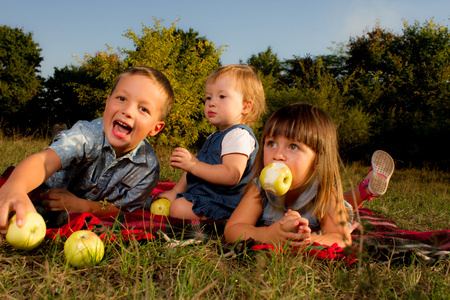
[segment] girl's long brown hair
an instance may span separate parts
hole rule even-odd
[[[320,109],[312,105],[304,103],[298,103],[283,107],[274,113],[269,119],[265,125],[259,149],[256,155],[255,162],[253,166],[253,176],[246,189],[259,178],[259,175],[264,167],[264,145],[267,137],[284,136],[291,139],[294,139],[305,144],[315,151],[316,155],[315,163],[311,166],[317,165],[317,169],[311,172],[311,178],[306,182],[309,182],[313,176],[317,176],[318,180],[318,191],[314,203],[313,213],[320,222],[330,207],[330,201],[337,200],[337,208],[336,213],[347,211],[344,204],[341,180],[339,169],[339,158],[336,129],[330,116]]]

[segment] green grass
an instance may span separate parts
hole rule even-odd
[[[9,138],[2,135],[1,130],[0,132],[0,172],[4,173],[3,172],[7,167],[12,165],[16,165],[22,160],[26,157],[32,154],[42,151],[45,147],[49,145],[50,140],[38,139],[31,137],[14,136]]]
[[[387,193],[380,198],[367,202],[363,205],[379,215],[386,217],[395,221],[399,228],[421,231],[450,229],[450,208],[449,204],[450,198],[449,189],[450,177],[450,173],[437,170],[421,169],[396,169],[391,179]],[[351,188],[350,183],[356,186],[366,175],[369,168],[358,163],[354,163],[345,167],[346,171],[343,177],[344,186],[344,190]]]
[[[450,294],[450,261],[441,261],[432,265],[425,265],[418,259],[406,265],[382,262],[364,258],[348,268],[337,262],[324,261],[300,255],[259,252],[244,253],[234,257],[223,257],[221,244],[214,240],[202,244],[170,248],[167,243],[157,239],[151,242],[142,243],[134,241],[126,242],[119,239],[106,245],[105,257],[99,265],[91,268],[73,268],[65,263],[62,240],[52,241],[46,240],[35,250],[28,252],[15,250],[6,243],[0,244],[0,299],[207,299],[333,299],[447,299]],[[371,201],[364,205],[378,214],[394,220],[400,228],[423,231],[449,229],[450,211],[448,189],[450,174],[433,170],[402,169],[395,172],[388,191],[382,198]],[[26,156],[41,150],[47,145],[48,141],[19,137],[14,140],[0,136],[0,172],[10,165],[15,165]],[[349,188],[352,182],[355,186],[365,175],[369,167],[359,162],[346,166],[347,174],[343,176],[345,188]],[[178,179],[181,173],[168,167],[169,150],[157,149],[162,166],[161,179]]]

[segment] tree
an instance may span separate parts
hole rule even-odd
[[[319,69],[324,66],[321,62],[319,67],[318,62],[314,57],[308,54],[304,57],[300,57],[294,56],[294,59],[287,59],[283,62],[284,76],[283,81],[289,86],[294,87],[298,87],[298,81],[302,81],[302,85],[307,85],[312,88],[317,86],[318,73]]]
[[[421,25],[416,21],[412,26],[404,22],[403,35],[394,34],[387,30],[377,27],[360,37],[350,39],[347,65],[349,72],[353,72],[358,79],[358,84],[354,86],[352,92],[356,99],[360,99],[361,103],[369,113],[375,116],[372,127],[377,129],[374,141],[380,146],[395,149],[397,155],[407,161],[418,160],[433,160],[446,157],[439,144],[449,134],[450,96],[450,36],[447,28],[439,25],[432,20]]]
[[[270,46],[265,51],[257,54],[252,54],[247,60],[247,65],[253,67],[260,79],[262,83],[266,95],[270,95],[277,94],[277,90],[278,91],[285,89],[284,83],[281,81],[283,68],[282,69],[282,64],[278,57],[276,53],[275,54]],[[263,124],[259,119],[253,126],[252,128],[255,133],[257,137],[259,137],[261,128]],[[267,103],[269,106],[269,112],[270,110],[270,105],[277,107],[277,101],[273,101],[272,103]],[[242,61],[239,62],[243,65]]]
[[[162,20],[155,20],[153,28],[142,25],[142,34],[140,35],[131,30],[127,30],[124,36],[132,40],[134,45],[133,49],[119,49],[119,53],[114,53],[110,47],[107,52],[99,52],[94,55],[86,55],[81,63],[81,70],[85,70],[89,78],[95,78],[96,82],[94,86],[86,82],[72,82],[73,89],[78,95],[78,103],[86,105],[90,102],[102,104],[96,112],[96,116],[101,116],[105,100],[117,77],[124,70],[137,65],[144,65],[152,67],[164,73],[171,83],[175,94],[175,103],[165,122],[167,126],[155,137],[151,138],[155,145],[193,147],[201,144],[214,129],[205,119],[203,113],[204,84],[208,75],[218,66],[222,47],[217,48],[210,42],[192,29],[186,32],[176,28],[176,21],[169,29],[161,26]]]
[[[46,92],[45,96],[41,101],[41,105],[48,117],[50,125],[59,122],[64,122],[70,126],[79,120],[91,120],[101,116],[104,106],[104,102],[108,93],[108,85],[102,80],[98,78],[99,72],[92,72],[84,66],[77,66],[71,65],[61,69],[55,68],[54,75],[48,79],[45,83]],[[89,93],[94,91],[103,92],[99,94]],[[89,87],[89,89],[82,89],[82,87]]]
[[[266,90],[266,98],[268,109],[268,114],[264,117],[265,119],[277,109],[288,104],[300,102],[309,103],[319,107],[328,113],[332,118],[337,128],[340,148],[342,156],[347,157],[347,153],[354,148],[367,143],[370,136],[370,124],[371,118],[357,105],[348,105],[352,102],[353,96],[347,92],[354,79],[352,76],[343,75],[336,78],[333,72],[329,72],[323,63],[321,58],[314,58],[308,55],[303,58],[296,58],[293,60],[286,60],[283,65],[289,67],[284,71],[286,75],[286,80],[289,84],[288,88]]]
[[[282,69],[281,67],[281,63],[276,53],[273,53],[272,48],[269,46],[266,51],[256,54],[252,54],[247,60],[247,64],[253,67],[257,70],[261,72],[264,76],[272,76],[278,79],[280,77]]]
[[[16,113],[22,111],[27,102],[37,95],[41,91],[42,79],[38,74],[40,65],[43,59],[40,55],[41,51],[38,44],[34,42],[32,33],[26,33],[21,29],[17,28],[13,29],[7,26],[0,26],[0,110],[4,121],[10,122],[15,125],[21,125],[16,122],[21,119],[14,117]]]

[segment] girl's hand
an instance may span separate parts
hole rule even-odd
[[[311,228],[309,227],[309,223],[308,219],[304,218],[299,218],[301,219],[297,219],[298,224],[297,227],[297,233],[302,235],[303,239],[302,240],[303,244],[310,244],[311,242]]]
[[[310,236],[311,230],[309,227],[309,222],[306,218],[302,218],[301,215],[297,211],[293,211],[289,209],[286,213],[284,217],[280,221],[280,229],[285,232],[291,232],[296,233],[302,235],[301,239],[303,242],[310,243]]]
[[[284,217],[280,220],[281,230],[285,231],[286,232],[298,232],[298,227],[302,219],[300,215],[297,211],[293,211],[290,209],[285,213]]]
[[[290,216],[284,219],[283,225],[281,224],[281,220],[273,224],[267,228],[272,238],[272,242],[282,246],[289,242],[289,246],[296,247],[306,245],[310,243],[311,239],[310,235],[311,231],[308,225],[308,220],[304,218],[295,219]],[[284,229],[292,229],[293,227],[297,231],[287,231]]]
[[[187,149],[183,148],[176,148],[172,154],[170,161],[170,165],[175,168],[181,169],[187,172],[193,173],[192,172],[192,170],[199,161],[194,155],[190,153]]]

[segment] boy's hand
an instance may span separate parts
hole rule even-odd
[[[17,218],[16,222],[19,227],[23,226],[25,222],[25,216],[27,212],[34,212],[36,211],[31,201],[26,193],[20,193],[9,191],[8,189],[2,188],[0,195],[0,233],[6,234],[7,230],[9,213],[14,211],[16,212]]]
[[[7,220],[10,212],[15,211],[17,216],[17,224],[20,228],[24,225],[26,212],[36,211],[27,193],[35,189],[46,180],[54,173],[61,168],[61,162],[56,152],[50,149],[47,149],[39,153],[34,154],[26,158],[16,166],[11,174],[0,190],[0,232],[6,232]]]
[[[119,210],[114,204],[107,201],[92,201],[80,198],[79,198],[70,192],[64,189],[51,189],[46,192],[41,194],[41,198],[39,201],[45,206],[47,210],[52,211],[86,212],[92,213],[96,216],[101,216],[107,214],[118,212]]]
[[[51,189],[46,192],[42,193],[40,197],[40,201],[48,210],[53,211],[79,211],[77,212],[89,211],[83,207],[84,202],[89,200],[79,198],[70,192],[64,189],[56,188],[58,189]]]
[[[187,149],[183,148],[176,148],[172,154],[170,161],[170,165],[175,168],[181,169],[187,172],[191,172],[194,167],[199,161],[194,155],[190,153]]]

